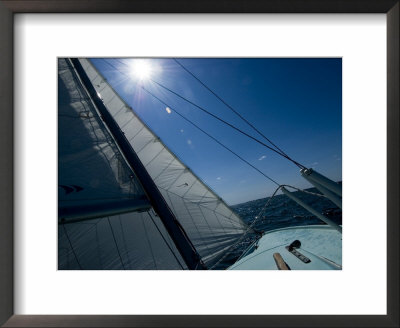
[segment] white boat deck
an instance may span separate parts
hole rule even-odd
[[[283,260],[291,270],[341,270],[342,262],[342,235],[336,230],[327,225],[313,225],[309,226],[291,227],[267,232],[258,240],[256,248],[252,245],[244,256],[229,268],[231,270],[277,270],[278,268],[274,258],[274,253],[279,253]],[[285,247],[289,246],[294,240],[299,240],[301,244],[300,248],[296,248],[297,251],[312,261],[308,263],[305,263],[286,249]],[[253,247],[254,251],[250,252]]]

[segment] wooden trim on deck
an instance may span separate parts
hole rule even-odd
[[[273,257],[277,266],[279,270],[290,270],[289,266],[285,262],[280,254],[281,253],[275,253],[274,252]]]

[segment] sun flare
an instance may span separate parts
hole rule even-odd
[[[144,60],[135,60],[132,65],[132,69],[131,73],[134,77],[139,79],[140,80],[146,80],[150,78],[152,74],[152,68],[148,61]]]

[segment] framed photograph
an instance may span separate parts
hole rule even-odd
[[[96,1],[84,4],[66,1],[1,1],[1,51],[2,129],[0,250],[0,323],[6,326],[267,326],[399,326],[398,306],[399,86],[399,1],[301,2],[294,0],[279,2],[184,3],[176,2]]]

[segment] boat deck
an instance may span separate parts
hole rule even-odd
[[[280,258],[284,263],[282,270],[286,266],[291,270],[341,270],[342,266],[342,235],[336,230],[326,225],[313,225],[309,226],[291,227],[267,232],[254,244],[250,248],[238,261],[229,268],[229,270],[278,270],[278,264]],[[290,252],[287,247],[296,240],[301,241],[301,246],[295,248]]]

